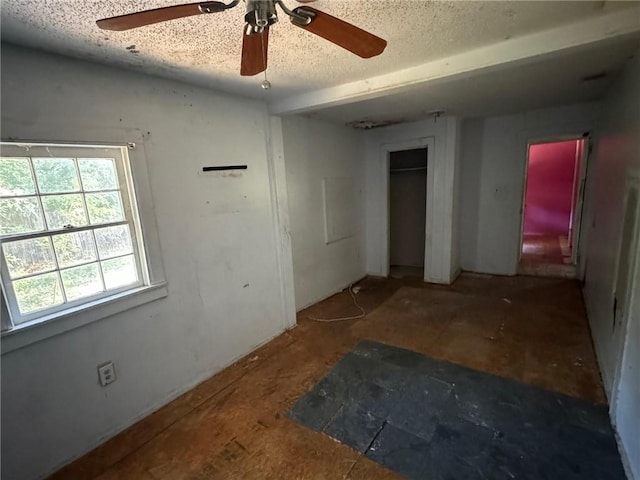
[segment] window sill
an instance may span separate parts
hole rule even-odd
[[[49,338],[113,315],[167,296],[168,291],[166,282],[127,291],[94,301],[28,322],[16,326],[10,330],[1,333],[1,355],[45,339]]]

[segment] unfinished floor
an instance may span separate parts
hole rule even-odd
[[[571,247],[569,247],[569,239],[566,235],[562,236],[554,235],[524,235],[523,238],[521,259],[518,268],[518,273],[522,275],[534,275],[550,277],[567,278],[575,278],[576,271],[575,266],[572,262],[572,258]]]
[[[369,314],[362,320],[321,324],[306,317],[331,318],[356,313],[348,293],[338,294],[298,314],[298,327],[282,335],[136,424],[56,474],[54,478],[93,479],[292,479],[382,479],[399,477],[367,459],[352,449],[293,422],[285,415],[299,398],[310,389],[360,340],[368,339],[401,347],[483,371],[599,403],[605,402],[579,287],[575,281],[524,277],[496,277],[463,275],[450,287],[427,285],[417,279],[365,279],[359,283],[358,301]]]

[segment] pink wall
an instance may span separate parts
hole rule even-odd
[[[525,207],[524,234],[567,235],[569,231],[572,205],[572,198],[574,194],[574,174],[576,170],[576,153],[579,140],[568,141],[534,145],[530,146]]]

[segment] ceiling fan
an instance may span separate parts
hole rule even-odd
[[[245,24],[243,34],[241,69],[241,76],[253,76],[266,70],[269,27],[278,21],[276,5],[289,17],[292,24],[319,36],[363,58],[370,58],[381,54],[387,45],[386,41],[351,24],[311,7],[303,6],[291,10],[280,0],[245,0],[246,4]],[[241,0],[233,0],[228,4],[218,1],[209,1],[165,7],[98,20],[97,24],[100,29],[122,31],[166,21],[195,15],[221,12],[235,7]],[[297,0],[301,3],[308,3],[315,0]]]

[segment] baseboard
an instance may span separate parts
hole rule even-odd
[[[89,453],[93,450],[137,423],[170,403],[176,399],[245,357],[250,356],[253,352],[296,326],[296,325],[286,328],[250,347],[250,350],[235,357],[230,361],[218,366],[206,373],[197,377],[194,381],[184,386],[170,392],[161,400],[144,409],[138,414],[111,430],[107,433],[102,435],[92,442],[88,443],[88,448],[82,452],[67,459],[59,463],[40,478],[47,478],[58,471]]]
[[[462,273],[462,269],[461,268],[457,268],[452,274],[450,278],[450,280],[448,284],[449,285],[453,284],[461,274]]]
[[[629,457],[622,441],[617,432],[615,432],[615,437],[618,448],[621,458],[624,469],[628,480],[640,480],[635,477],[631,467],[631,463],[630,462]]]
[[[318,298],[306,304],[302,307],[296,308],[296,312],[299,312],[309,307],[329,298],[334,295],[341,292],[350,286],[368,277],[370,275],[365,274],[360,277],[352,281],[343,284],[339,287],[335,289],[332,289],[329,293],[325,294]]]

